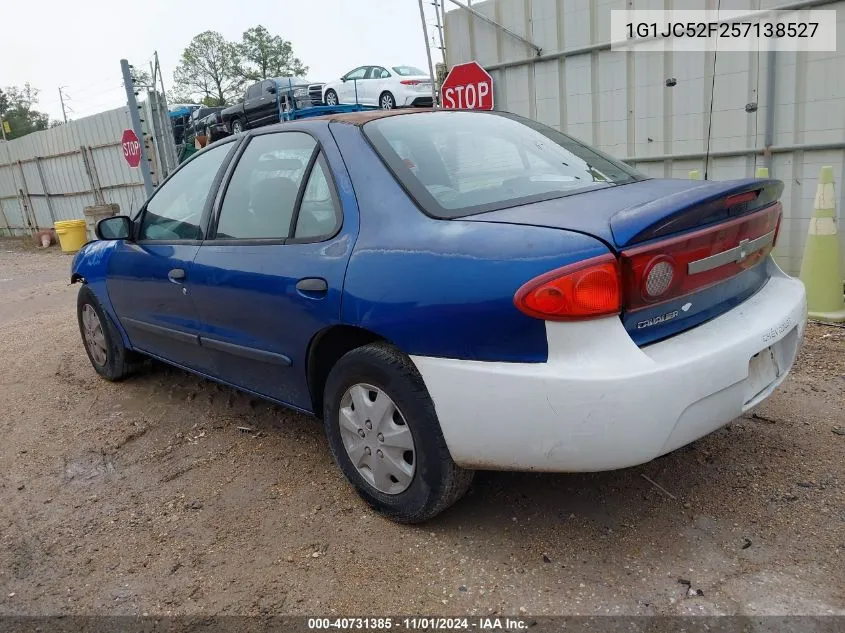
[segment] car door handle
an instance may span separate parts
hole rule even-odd
[[[186,276],[185,270],[180,268],[176,268],[168,271],[168,277],[171,282],[176,283],[182,283]]]
[[[297,291],[302,295],[314,298],[323,296],[327,293],[328,285],[325,279],[321,278],[302,278],[296,285]]]

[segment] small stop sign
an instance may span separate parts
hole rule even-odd
[[[122,140],[122,148],[124,157],[130,167],[136,168],[139,166],[141,159],[141,146],[138,138],[133,129],[127,129],[123,131]]]
[[[442,108],[449,109],[493,110],[493,84],[491,76],[477,62],[473,61],[452,67],[442,86]]]

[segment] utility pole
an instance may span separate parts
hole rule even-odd
[[[159,62],[158,51],[154,51],[154,57],[155,61],[154,65],[155,71],[153,77],[153,89],[156,90],[156,77],[158,78],[161,89],[161,98],[158,100],[159,104],[159,110],[162,123],[161,127],[165,136],[164,141],[166,160],[169,166],[169,171],[174,171],[178,166],[178,159],[171,121],[170,122],[169,111],[163,79],[163,74]]]
[[[147,197],[151,196],[154,190],[152,179],[151,169],[144,140],[144,136],[139,113],[139,106],[136,99],[134,84],[130,70],[130,65],[126,59],[121,59],[120,61],[124,84],[126,91],[127,103],[133,128],[140,143],[141,160],[140,165],[144,185]]]
[[[431,4],[432,4],[435,10],[437,30],[438,29],[439,46],[444,64],[446,61],[446,48],[444,34],[444,25],[441,19],[441,12],[442,2],[439,0],[433,0]]]
[[[418,0],[420,14],[424,38],[426,46],[426,50],[431,82],[432,107],[437,109],[436,81],[431,54],[431,48],[428,38],[427,25],[424,11],[423,0]]]
[[[67,118],[66,107],[64,102],[64,98],[63,89],[67,86],[59,86],[58,91],[59,91],[61,107],[62,109],[64,123],[67,123]]]

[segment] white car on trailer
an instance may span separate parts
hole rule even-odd
[[[340,78],[323,85],[323,101],[326,105],[355,104],[377,106],[383,109],[392,109],[398,107],[432,107],[432,79],[429,74],[414,66],[404,65],[362,65],[348,72]]]

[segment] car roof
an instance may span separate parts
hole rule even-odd
[[[371,110],[356,112],[332,114],[315,117],[310,120],[344,123],[360,126],[374,120],[395,116],[406,116],[416,114],[423,112],[432,112],[434,108],[413,108],[415,109],[400,110],[396,109],[392,110]]]
[[[246,134],[252,136],[259,135],[283,128],[291,129],[289,126],[295,126],[300,129],[337,123],[342,123],[361,127],[370,121],[399,116],[410,116],[421,113],[442,112],[448,112],[452,110],[435,110],[431,108],[413,108],[411,109],[379,110],[372,110],[348,113],[338,113],[279,123],[247,130]],[[478,112],[479,115],[487,113]]]

